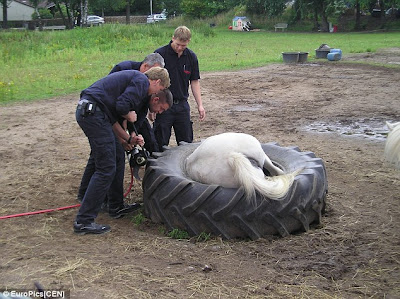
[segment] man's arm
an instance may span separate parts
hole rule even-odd
[[[131,151],[135,145],[138,145],[143,146],[144,144],[144,138],[140,135],[136,135],[134,132],[130,135],[126,132],[124,128],[117,122],[112,126],[113,131],[117,137],[117,138],[122,145],[126,151]]]
[[[205,110],[202,103],[200,87],[200,81],[198,80],[193,80],[189,83],[191,84],[191,89],[194,97],[197,104],[198,111],[199,113],[199,117],[201,121],[204,120],[206,115]]]
[[[128,121],[132,123],[134,123],[137,119],[137,115],[135,111],[130,111],[128,114],[124,115],[121,116],[123,117]]]
[[[131,136],[127,133],[125,129],[117,122],[115,122],[112,127],[114,133],[119,141],[123,146],[125,150],[129,151],[132,150],[133,146],[130,144],[128,142]]]

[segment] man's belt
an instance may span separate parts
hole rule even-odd
[[[77,110],[81,110],[80,111],[81,116],[86,117],[84,116],[92,115],[97,111],[101,111],[101,110],[97,105],[97,103],[90,101],[86,99],[80,99],[80,101],[78,103]]]
[[[96,111],[101,111],[101,110],[97,105],[95,102],[89,100],[82,98],[84,99],[80,99],[80,101],[78,103],[77,109],[82,109],[82,107],[86,110],[90,111],[94,111],[92,112],[93,114],[95,110]]]
[[[185,98],[180,98],[182,99],[176,98],[173,99],[173,104],[178,104],[178,103],[183,101],[187,101],[187,99]]]

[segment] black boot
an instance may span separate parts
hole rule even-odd
[[[127,204],[125,203],[119,207],[111,209],[110,207],[109,209],[109,213],[110,217],[115,218],[115,219],[120,218],[127,214],[132,212],[140,208],[141,206],[141,205],[137,203],[131,204]]]
[[[74,232],[78,234],[101,234],[109,232],[111,229],[111,227],[107,225],[103,225],[94,223],[94,222],[90,224],[82,224],[75,222],[74,225]]]

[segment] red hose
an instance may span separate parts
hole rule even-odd
[[[58,208],[41,210],[39,211],[29,212],[16,214],[3,216],[0,216],[0,219],[5,219],[18,217],[25,216],[40,214],[44,213],[48,213],[50,212],[63,210],[78,207],[80,207],[81,204],[74,204],[76,205],[67,206]],[[131,172],[131,181],[129,186],[127,190],[124,195],[124,199],[129,193],[133,185],[133,168],[130,168]]]
[[[0,216],[0,219],[14,218],[15,217],[25,216],[38,214],[45,213],[62,210],[78,207],[81,205],[79,204],[75,204],[77,205],[74,205],[63,207],[51,209],[42,210],[33,212],[29,212],[16,214],[4,216]]]
[[[133,180],[134,178],[133,173],[133,169],[132,167],[130,168],[131,174],[131,179],[130,184],[127,190],[124,194],[123,197],[125,198],[129,193],[130,192],[133,185]]]

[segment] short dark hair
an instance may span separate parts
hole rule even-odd
[[[173,96],[171,92],[167,87],[166,89],[162,90],[156,94],[155,95],[155,96],[159,97],[162,102],[166,102],[169,106],[170,107],[172,107],[173,103]]]

